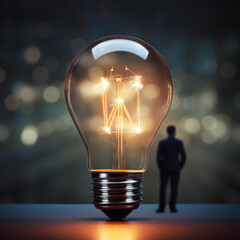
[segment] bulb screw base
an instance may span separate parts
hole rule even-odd
[[[101,210],[103,212],[110,218],[114,220],[120,220],[126,217],[129,213],[138,208],[142,200],[142,173],[116,172],[106,172],[92,172],[93,196],[93,200],[92,202],[96,208]]]

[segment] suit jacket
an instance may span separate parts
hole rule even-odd
[[[157,153],[157,160],[158,166],[162,172],[175,172],[180,171],[183,167],[185,163],[186,159],[186,154],[184,148],[183,142],[180,140],[172,136],[170,136],[166,138],[160,141],[159,141]]]

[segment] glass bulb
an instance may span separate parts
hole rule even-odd
[[[138,207],[141,201],[141,181],[142,175],[146,170],[149,150],[155,136],[170,107],[172,98],[172,82],[169,70],[167,65],[159,53],[147,43],[139,39],[128,36],[110,36],[98,40],[88,45],[75,57],[68,70],[65,83],[65,95],[68,108],[86,148],[88,161],[88,168],[92,172],[93,186],[93,202],[96,208],[100,209],[111,218],[123,218],[134,209]]]

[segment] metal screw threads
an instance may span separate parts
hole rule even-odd
[[[93,196],[93,203],[96,208],[104,212],[109,218],[117,220],[125,218],[129,213],[138,208],[142,200],[141,195],[142,197],[142,184],[142,173],[115,172],[106,172],[92,172]]]

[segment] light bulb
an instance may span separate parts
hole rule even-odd
[[[98,40],[85,47],[75,58],[69,67],[65,82],[65,92],[66,102],[72,118],[85,145],[87,153],[88,167],[91,173],[93,182],[93,203],[95,207],[101,210],[109,217],[115,219],[121,219],[125,217],[133,210],[139,207],[142,197],[141,187],[142,175],[146,170],[149,150],[155,136],[170,107],[172,98],[172,82],[169,70],[167,65],[159,53],[147,43],[137,38],[126,36],[110,36]]]

